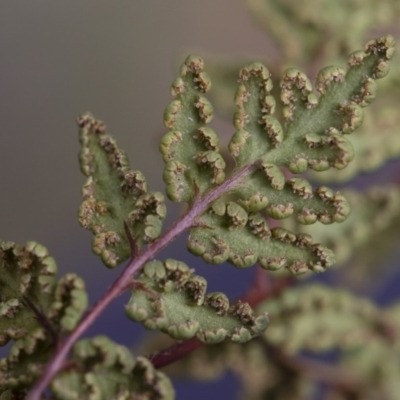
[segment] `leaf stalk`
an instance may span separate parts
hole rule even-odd
[[[247,166],[235,173],[223,183],[207,193],[201,198],[197,198],[192,205],[183,216],[179,219],[157,240],[151,244],[142,252],[133,257],[127,265],[124,270],[104,294],[94,305],[91,310],[87,313],[72,332],[59,346],[55,354],[46,367],[41,377],[32,388],[26,399],[29,400],[39,400],[41,395],[55,376],[63,367],[65,361],[71,349],[75,343],[83,334],[95,321],[113,300],[121,294],[128,287],[131,280],[147,261],[155,257],[158,252],[174,240],[182,233],[193,226],[196,220],[208,207],[211,203],[236,185],[241,179],[255,171],[258,167],[258,162]]]

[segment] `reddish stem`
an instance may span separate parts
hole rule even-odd
[[[168,365],[182,358],[191,353],[205,344],[201,342],[195,337],[193,338],[177,343],[162,351],[154,353],[148,357],[152,363],[154,367],[158,369]]]
[[[264,300],[278,296],[287,286],[291,285],[296,281],[294,277],[285,277],[274,279],[259,267],[257,267],[254,283],[244,296],[242,301],[247,303],[254,308]],[[161,368],[170,364],[180,359],[201,347],[205,345],[194,337],[190,339],[177,343],[164,350],[152,354],[148,356],[155,368]]]
[[[41,377],[33,387],[25,400],[38,400],[56,374],[61,370],[72,347],[75,343],[82,335],[94,322],[110,303],[128,287],[133,277],[142,267],[148,260],[154,258],[157,253],[183,232],[190,228],[195,222],[197,218],[203,214],[211,202],[212,202],[229,190],[235,187],[241,179],[253,172],[258,168],[258,163],[254,163],[237,172],[220,185],[209,192],[202,198],[197,197],[188,211],[177,221],[157,240],[148,246],[144,252],[136,255],[128,264],[120,276],[114,282],[104,295],[82,319],[76,327],[66,339],[59,346],[53,357],[47,365]],[[131,246],[135,252],[135,245],[132,241]]]

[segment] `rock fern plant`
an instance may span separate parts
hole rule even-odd
[[[354,159],[354,148],[347,136],[362,125],[365,108],[373,102],[377,91],[376,80],[386,76],[395,47],[393,36],[387,35],[368,42],[363,49],[350,54],[346,65],[324,67],[317,75],[314,88],[306,74],[294,68],[285,69],[279,81],[279,97],[270,71],[261,62],[251,62],[241,69],[237,78],[233,120],[235,131],[228,145],[229,155],[221,149],[218,135],[209,125],[213,117],[213,107],[207,96],[211,83],[202,58],[192,55],[187,58],[172,86],[173,101],[166,108],[164,119],[168,132],[161,138],[160,151],[165,164],[163,175],[168,199],[185,204],[185,211],[170,228],[162,229],[167,210],[163,193],[149,190],[143,173],[131,168],[125,154],[107,132],[104,124],[88,113],[78,118],[81,146],[80,163],[85,179],[79,223],[93,233],[92,250],[108,268],[115,268],[128,261],[118,278],[90,310],[83,280],[73,273],[57,279],[57,264],[42,245],[32,242],[22,245],[0,241],[0,345],[14,342],[7,357],[0,360],[0,399],[59,400],[86,399],[174,399],[174,388],[166,374],[158,370],[198,348],[203,348],[175,364],[175,370],[197,376],[214,375],[230,367],[242,379],[247,399],[278,399],[308,393],[313,380],[328,383],[340,393],[353,393],[360,396],[379,366],[362,351],[367,341],[375,354],[386,355],[387,365],[377,380],[391,396],[398,387],[398,341],[400,326],[391,322],[398,314],[394,308],[383,313],[371,304],[341,291],[321,286],[294,286],[294,275],[324,271],[349,255],[332,238],[346,234],[359,239],[365,232],[353,229],[368,218],[373,222],[384,210],[396,208],[400,193],[382,190],[364,196],[351,193],[347,196],[326,186],[313,187],[306,173],[345,168]],[[235,303],[222,292],[207,292],[207,281],[179,259],[157,259],[159,251],[188,230],[188,250],[210,264],[229,263],[238,268],[247,268],[257,265],[268,271],[278,271],[277,278],[267,285],[265,273],[261,272],[252,290]],[[149,356],[134,356],[131,351],[103,336],[81,340],[82,335],[114,299],[126,290],[132,294],[126,308],[127,317],[149,329],[163,332],[176,342],[163,352],[159,347]],[[338,371],[313,368],[312,362],[292,355],[303,349],[323,351],[335,347],[344,352]],[[364,369],[361,374],[346,374],[341,370],[361,361]],[[350,215],[351,204],[362,205]],[[234,168],[227,167],[229,158],[234,161]],[[321,224],[331,226],[321,230]]]

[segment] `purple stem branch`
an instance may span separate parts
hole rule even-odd
[[[191,353],[199,348],[204,346],[205,344],[201,342],[195,337],[179,342],[163,350],[159,351],[147,356],[152,363],[155,369],[159,369],[172,363],[182,358]]]
[[[60,344],[53,357],[47,365],[41,377],[32,388],[25,400],[38,400],[56,374],[61,370],[68,355],[71,349],[75,343],[92,324],[111,302],[128,287],[130,282],[133,277],[149,259],[151,259],[163,248],[177,238],[180,234],[194,225],[196,219],[206,210],[210,203],[217,199],[223,194],[237,185],[240,180],[254,171],[258,168],[258,162],[247,166],[235,173],[222,184],[209,192],[202,198],[197,197],[192,205],[184,215],[178,220],[157,240],[151,244],[141,253],[132,258],[121,274],[114,282],[105,293],[82,319],[76,327],[66,339]]]

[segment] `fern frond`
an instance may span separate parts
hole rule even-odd
[[[235,116],[235,126],[237,130],[230,144],[230,152],[234,157],[239,168],[257,160],[288,168],[293,173],[305,172],[309,168],[319,171],[331,168],[344,168],[353,157],[351,146],[343,136],[352,132],[361,125],[363,118],[363,108],[372,102],[376,93],[376,85],[375,80],[383,77],[388,73],[389,61],[393,57],[394,45],[393,37],[388,35],[367,44],[365,50],[353,53],[349,58],[347,71],[339,67],[326,67],[319,72],[316,85],[319,97],[312,91],[311,83],[305,74],[292,68],[285,72],[281,81],[281,99],[284,105],[282,112],[284,126],[274,117],[275,101],[271,98],[272,82],[269,72],[262,64],[252,64],[242,69],[240,76],[240,83],[235,100],[238,110]]]
[[[390,326],[390,321],[384,318],[383,313],[371,302],[365,299],[360,299],[342,289],[334,289],[321,285],[309,285],[305,287],[289,288],[277,298],[264,302],[257,310],[262,311],[268,309],[270,317],[274,322],[264,334],[265,339],[271,344],[281,347],[288,353],[296,353],[304,349],[315,352],[330,350],[335,348],[344,351],[354,351],[365,350],[375,342],[381,343],[387,341],[386,327]]]
[[[210,79],[204,71],[204,64],[201,58],[194,56],[189,56],[181,68],[181,76],[173,82],[171,92],[176,99],[165,109],[164,120],[166,127],[171,130],[161,139],[160,150],[165,163],[164,178],[168,197],[172,200],[180,202],[192,202],[198,191],[201,195],[208,189],[223,182],[225,178],[225,162],[219,152],[219,140],[215,132],[207,126],[213,116],[213,109],[211,104],[204,95],[210,89],[211,83]]]
[[[373,171],[381,167],[387,162],[400,156],[400,140],[399,130],[400,120],[397,103],[400,87],[398,77],[400,73],[400,60],[396,57],[392,63],[391,72],[379,86],[380,95],[371,106],[369,112],[364,115],[363,125],[351,135],[346,137],[353,149],[354,159],[339,171],[335,169],[312,172],[311,179],[321,182],[344,182],[354,178],[359,174]],[[240,69],[237,60],[225,60],[215,55],[210,63],[208,63],[208,68],[213,79],[212,97],[215,102],[217,112],[225,117],[232,114],[234,107],[230,100],[235,92],[237,77],[237,73]],[[281,65],[276,65],[271,72],[271,78],[275,87],[279,86],[279,80]],[[281,104],[276,103],[276,115],[281,109]],[[396,50],[400,49],[398,44]]]
[[[99,400],[145,398],[149,399],[170,400],[174,399],[174,390],[170,381],[162,372],[156,371],[148,360],[142,357],[134,358],[128,349],[113,342],[105,336],[98,336],[92,339],[83,339],[75,344],[72,354],[72,367],[58,374],[51,384],[51,388],[55,396],[54,400],[89,399],[95,399]]]
[[[0,242],[0,346],[4,345],[11,340],[15,341],[10,350],[8,357],[0,359],[0,393],[8,393],[13,398],[24,398],[30,386],[42,373],[62,336],[73,330],[87,308],[88,299],[83,280],[76,275],[71,273],[66,275],[57,281],[55,277],[57,270],[56,262],[49,254],[45,247],[35,242],[28,242],[24,247],[11,242]]]
[[[314,237],[318,237],[320,241],[334,251],[338,265],[346,263],[353,256],[360,252],[360,247],[364,245],[375,246],[374,242],[377,236],[381,234],[388,226],[400,216],[400,189],[397,185],[387,185],[378,185],[370,187],[365,192],[361,192],[349,189],[344,189],[343,194],[349,201],[352,211],[348,219],[341,224],[337,224],[328,227],[320,223],[312,225],[306,226],[299,224],[293,220],[286,220],[282,223],[284,227],[299,234],[307,234]]]
[[[359,47],[372,29],[386,30],[391,23],[395,24],[400,21],[400,8],[395,0],[385,0],[377,6],[375,2],[369,0],[362,3],[337,1],[339,2],[322,1],[317,4],[311,0],[303,0],[299,3],[292,3],[288,1],[262,0],[246,0],[246,4],[255,17],[275,39],[283,53],[281,57],[272,67],[272,79],[276,86],[284,66],[299,65],[313,77],[326,62],[343,63],[350,50]],[[353,178],[360,173],[372,171],[380,167],[386,162],[400,156],[399,123],[397,101],[399,94],[399,82],[400,62],[397,58],[392,64],[392,72],[379,87],[380,97],[366,116],[362,127],[347,139],[354,149],[355,159],[346,168],[339,171],[330,170],[312,174],[313,179],[325,182],[343,182]],[[216,103],[216,109],[225,116],[233,108],[229,100],[233,96],[236,79],[234,72],[239,70],[237,59],[231,60],[224,59],[219,56],[213,56],[211,65],[208,67],[213,78],[213,97]],[[278,112],[281,105],[277,104]]]
[[[57,326],[66,331],[72,331],[75,327],[86,310],[88,306],[88,297],[83,279],[73,273],[70,273],[65,275],[58,281],[54,291],[52,304],[49,310],[48,317],[56,327]]]
[[[207,283],[204,278],[193,274],[185,263],[169,259],[163,262],[157,261],[150,262],[145,265],[136,285],[126,309],[128,317],[143,324],[147,329],[158,329],[177,339],[188,339],[195,336],[201,341],[207,343],[218,343],[228,337],[235,342],[245,342],[258,335],[266,329],[268,322],[267,313],[255,316],[250,306],[246,303],[229,304],[228,298],[222,293],[212,293],[206,294]],[[143,285],[142,289],[139,285]]]
[[[140,171],[134,171],[130,169],[126,155],[117,146],[115,142],[105,131],[105,125],[100,121],[95,120],[91,115],[87,114],[79,118],[81,150],[80,158],[81,170],[88,178],[83,187],[82,192],[84,200],[79,210],[79,222],[83,227],[92,231],[94,235],[92,248],[94,253],[100,256],[102,260],[107,267],[113,268],[125,261],[131,254],[129,242],[124,229],[125,222],[137,246],[153,241],[161,234],[162,222],[166,215],[166,208],[163,195],[158,192],[148,192],[145,178]]]
[[[234,117],[236,131],[229,145],[229,149],[236,162],[236,167],[228,181],[247,170],[228,192],[229,200],[217,200],[198,220],[197,226],[192,228],[188,242],[189,250],[211,264],[228,261],[239,267],[246,267],[258,262],[265,268],[273,270],[284,267],[295,273],[303,273],[309,270],[320,271],[333,265],[335,261],[332,251],[314,242],[309,235],[296,236],[292,232],[277,228],[271,230],[261,212],[266,212],[273,219],[285,219],[293,214],[301,224],[311,224],[317,221],[327,224],[344,221],[350,213],[348,202],[341,194],[324,187],[313,189],[306,179],[294,177],[287,180],[281,168],[287,168],[293,173],[303,173],[309,168],[318,171],[334,168],[344,168],[353,157],[352,146],[345,136],[361,125],[364,107],[371,103],[375,95],[375,80],[386,74],[389,61],[393,55],[394,41],[390,35],[367,43],[365,50],[353,53],[350,57],[347,72],[339,67],[326,67],[318,74],[317,85],[319,96],[312,92],[312,86],[307,77],[299,71],[291,69],[285,73],[281,83],[281,96],[284,106],[282,110],[282,123],[274,116],[275,100],[271,95],[272,81],[268,71],[261,63],[252,63],[241,70],[235,101],[238,109]]]
[[[335,262],[335,257],[333,252],[324,246],[314,243],[311,236],[302,234],[296,235],[286,229],[280,228],[270,229],[266,220],[261,213],[253,213],[248,215],[244,209],[236,203],[232,202],[227,204],[220,202],[213,205],[207,214],[201,216],[201,223],[207,228],[193,228],[188,239],[188,248],[193,254],[202,256],[205,261],[214,264],[218,264],[227,261],[241,268],[248,267],[258,262],[263,267],[270,270],[277,270],[283,268],[289,269],[292,273],[299,274],[312,270],[318,272],[332,266]]]
[[[368,344],[365,347],[342,352],[340,364],[346,367],[359,372],[363,378],[363,384],[360,388],[360,398],[370,399],[371,393],[380,393],[380,397],[390,400],[397,400],[400,389],[400,383],[399,378],[400,374],[399,357],[400,330],[399,315],[399,308],[398,303],[396,303],[381,311],[381,316],[377,323],[376,328],[384,339],[380,341],[368,340]]]
[[[361,173],[367,173],[378,169],[390,160],[399,158],[400,154],[400,118],[397,103],[400,93],[400,85],[394,82],[389,89],[382,91],[381,95],[373,105],[370,112],[365,115],[363,126],[348,138],[354,148],[355,156],[354,160],[345,168],[339,171],[330,170],[312,174],[312,179],[322,182],[338,182],[342,183],[354,178]]]
[[[41,375],[54,350],[54,344],[51,340],[47,331],[43,327],[38,327],[30,330],[28,335],[23,338],[16,341],[11,348],[8,357],[0,359],[0,393],[8,392],[15,398],[25,398],[31,386]]]
[[[48,310],[51,306],[56,280],[57,267],[55,261],[49,254],[45,247],[35,242],[28,242],[24,247],[11,242],[0,242],[0,346],[7,344],[9,340],[16,340],[24,337],[32,330],[40,326],[37,316],[30,305],[34,306],[36,310]]]

